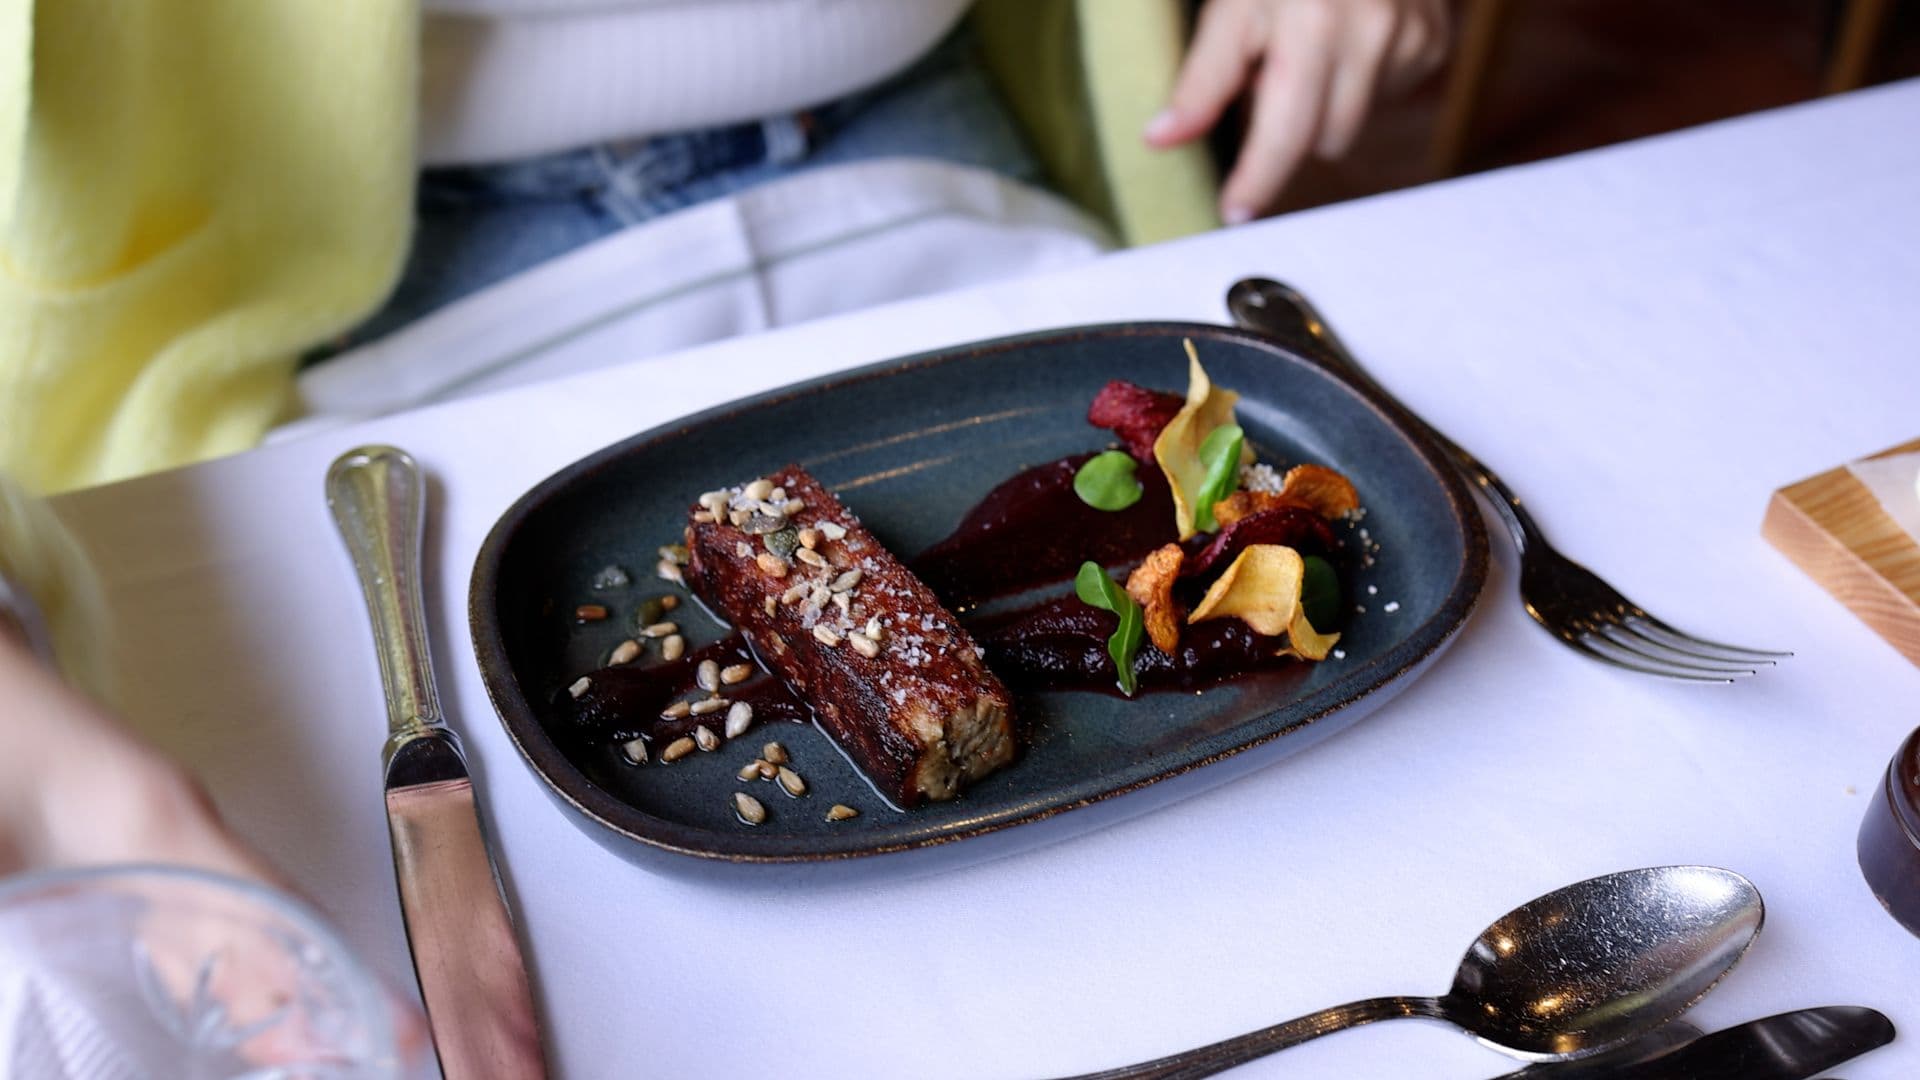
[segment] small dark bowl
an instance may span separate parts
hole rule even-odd
[[[1891,761],[1879,791],[1870,802],[1857,839],[1858,861],[1870,888],[1890,914],[1911,933],[1920,936],[1920,729],[1916,729],[1903,743]]]
[[[1128,324],[1038,333],[886,362],[732,403],[638,435],[569,466],[528,492],[498,521],[478,556],[470,598],[471,631],[485,683],[510,737],[556,799],[609,849],[661,870],[767,881],[909,872],[965,863],[1074,834],[1168,803],[1300,750],[1346,727],[1401,689],[1439,655],[1468,615],[1486,579],[1488,539],[1466,487],[1433,449],[1336,376],[1258,335],[1205,324]],[[615,748],[553,738],[544,722],[558,693],[630,633],[633,605],[668,588],[650,579],[658,545],[678,540],[693,495],[797,460],[837,494],[896,552],[908,558],[949,532],[969,507],[1017,469],[1108,444],[1109,434],[1085,425],[1086,404],[1110,377],[1177,389],[1187,382],[1182,338],[1192,338],[1214,380],[1243,394],[1237,416],[1265,461],[1328,463],[1352,477],[1370,511],[1364,525],[1381,548],[1376,565],[1355,573],[1369,613],[1351,616],[1341,642],[1344,658],[1223,684],[1200,693],[1157,693],[1128,702],[1097,693],[1047,693],[1020,698],[1036,734],[1023,759],[951,801],[899,813],[886,806],[820,730],[764,724],[738,743],[670,765],[631,766]],[[751,788],[771,810],[765,825],[746,827],[731,812],[734,772],[770,738],[785,741],[812,790],[794,802],[765,785]],[[676,614],[695,648],[724,630],[687,603]],[[626,593],[593,593],[590,582],[609,563],[625,567],[636,581]],[[614,617],[589,628],[571,626],[573,606],[589,599],[610,604]],[[828,823],[824,810],[837,801],[862,810],[858,819]]]

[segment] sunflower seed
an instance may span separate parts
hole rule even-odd
[[[683,736],[673,741],[661,752],[660,757],[663,762],[674,762],[694,752],[696,744],[692,738]]]
[[[719,678],[722,683],[728,685],[736,684],[744,681],[751,677],[753,670],[753,665],[742,663],[728,666],[719,670]]]
[[[830,522],[821,522],[818,527],[821,532],[827,539],[836,541],[844,538],[846,534],[846,529],[836,523]]]
[[[650,638],[659,638],[677,634],[679,629],[676,623],[671,621],[652,623],[642,628],[640,632],[643,637]]]
[[[795,515],[805,510],[806,506],[805,500],[795,499],[788,499],[783,502],[780,507],[784,514],[790,517]]]
[[[743,734],[750,727],[753,717],[753,708],[748,702],[733,702],[727,713],[724,730],[727,738],[736,738]]]
[[[854,567],[841,574],[831,583],[830,590],[836,593],[845,593],[857,588],[863,576],[862,568]]]
[[[759,568],[767,574],[775,578],[784,578],[788,572],[788,564],[784,559],[770,552],[764,551],[756,555],[755,560]]]
[[[717,690],[720,684],[720,668],[716,661],[707,658],[699,663],[696,673],[696,683],[703,690],[711,692]]]
[[[790,768],[781,765],[777,772],[777,778],[780,785],[787,794],[793,797],[803,796],[807,790],[807,786],[799,774]]]
[[[721,744],[721,739],[711,728],[701,724],[695,729],[693,737],[698,748],[703,751],[710,752],[717,749]]]
[[[773,780],[777,774],[777,766],[761,758],[755,762],[757,773],[760,779],[767,780]]]
[[[757,759],[742,766],[736,775],[737,779],[743,781],[750,781],[759,777],[758,767],[760,763]]]
[[[685,648],[685,639],[677,634],[673,634],[662,640],[662,657],[667,661],[677,661],[683,655]]]
[[[814,528],[805,528],[798,531],[796,538],[800,546],[810,549],[816,549],[822,538],[821,532]]]
[[[832,594],[831,600],[844,616],[851,621],[852,613],[852,593],[841,592]]]
[[[697,524],[714,523],[718,520],[711,512],[705,510],[697,511],[692,514],[692,521]]]
[[[620,665],[629,663],[638,657],[641,652],[641,646],[638,641],[629,639],[622,642],[613,649],[609,657],[609,665]]]
[[[825,559],[814,550],[802,547],[794,551],[794,557],[801,562],[814,567],[824,567],[828,565]]]
[[[690,712],[696,716],[703,716],[712,714],[728,707],[730,703],[727,698],[713,697],[690,704]]]
[[[870,658],[877,657],[881,650],[880,645],[872,639],[864,634],[856,632],[849,635],[848,639],[853,648],[863,656]]]
[[[787,764],[790,760],[787,751],[780,742],[767,742],[763,747],[762,758],[768,762],[777,766]]]
[[[813,636],[821,643],[830,647],[838,646],[841,642],[840,636],[824,623],[816,623],[812,629]]]
[[[691,712],[690,703],[683,701],[677,701],[667,706],[660,714],[662,719],[672,720],[686,718]]]
[[[797,603],[807,595],[810,587],[803,583],[788,588],[780,597],[780,602],[785,605],[791,605]]]
[[[678,584],[684,583],[684,576],[678,564],[663,558],[656,566],[656,573],[661,579]]]
[[[886,635],[884,627],[879,617],[875,616],[869,619],[864,629],[865,635],[876,642],[883,641]]]
[[[763,599],[763,610],[765,615],[770,618],[774,617],[778,611],[778,598],[771,594],[767,594]]]
[[[750,825],[758,825],[764,823],[767,817],[767,812],[763,804],[756,798],[743,792],[736,792],[733,796],[736,812],[741,820]]]
[[[587,676],[581,676],[568,687],[568,692],[573,699],[577,699],[584,695],[591,686],[591,681]]]
[[[698,503],[717,516],[725,512],[730,496],[724,491],[716,490],[704,493],[698,498]]]
[[[759,501],[769,498],[773,490],[774,484],[770,479],[761,478],[753,481],[745,486],[742,490],[743,497],[750,500]]]
[[[767,497],[771,501],[777,503],[783,503],[787,498],[787,493],[785,487],[776,485]]]
[[[677,565],[686,565],[690,559],[689,549],[683,544],[662,545],[658,550],[658,555],[662,560],[669,561]]]
[[[648,752],[644,740],[640,738],[635,738],[622,744],[622,750],[627,759],[634,764],[645,764],[648,759]]]
[[[835,804],[827,813],[826,818],[830,821],[842,821],[858,816],[859,811],[843,804]]]

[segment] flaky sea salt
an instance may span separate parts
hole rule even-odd
[[[1257,462],[1251,465],[1242,465],[1239,476],[1241,488],[1251,491],[1278,493],[1284,486],[1282,476],[1266,463]]]

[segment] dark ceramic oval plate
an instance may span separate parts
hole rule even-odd
[[[672,870],[752,872],[764,878],[769,864],[833,875],[967,862],[1084,830],[1173,800],[1299,750],[1351,724],[1432,662],[1465,620],[1486,578],[1485,528],[1464,486],[1433,452],[1357,391],[1314,364],[1255,334],[1208,325],[1129,324],[1031,334],[883,363],[742,400],[635,436],[567,467],[520,498],[494,527],[477,560],[470,600],[472,634],[485,684],[512,740],[561,804],[613,851]],[[1180,391],[1187,380],[1182,338],[1193,338],[1213,380],[1242,393],[1237,416],[1266,462],[1323,462],[1348,474],[1369,510],[1364,525],[1379,554],[1347,582],[1368,611],[1349,613],[1338,659],[1195,692],[1146,694],[1132,701],[1089,691],[1023,695],[1018,702],[1035,732],[1024,758],[951,801],[902,812],[889,808],[817,728],[760,724],[747,737],[669,765],[632,766],[614,746],[583,748],[546,730],[555,696],[629,634],[635,604],[672,588],[652,577],[658,545],[677,541],[693,496],[798,461],[836,493],[904,562],[946,534],[988,490],[1023,467],[1109,445],[1111,436],[1084,423],[1089,400],[1111,378]],[[783,740],[812,789],[800,800],[733,775],[769,738]],[[769,821],[752,828],[734,818],[731,794],[745,787],[768,805]],[[675,614],[696,648],[724,628],[687,603]],[[627,568],[634,582],[625,590],[595,592],[592,579],[610,563]],[[592,599],[614,609],[604,623],[572,626],[573,607]],[[859,818],[829,823],[824,812],[837,801],[861,810]]]

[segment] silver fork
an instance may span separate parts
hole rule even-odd
[[[1328,368],[1368,394],[1438,446],[1502,519],[1520,556],[1520,596],[1529,615],[1565,645],[1596,660],[1627,670],[1689,681],[1731,682],[1792,653],[1753,649],[1711,641],[1684,632],[1651,615],[1592,572],[1551,547],[1518,496],[1485,464],[1429,425],[1380,386],[1362,368],[1315,309],[1299,292],[1284,284],[1265,278],[1248,278],[1233,285],[1226,300],[1237,324],[1275,339]]]

